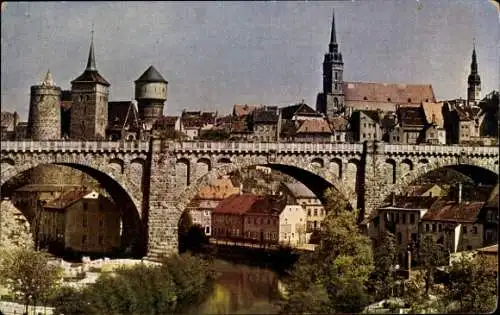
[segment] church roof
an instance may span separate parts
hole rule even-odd
[[[406,84],[384,83],[352,82],[344,82],[343,87],[345,102],[374,102],[383,103],[406,104],[419,104],[423,102],[435,102],[435,96],[431,85],[417,84]]]
[[[168,83],[157,70],[154,66],[151,65],[135,82],[159,82]]]

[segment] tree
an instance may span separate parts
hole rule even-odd
[[[384,299],[392,295],[393,290],[395,283],[394,267],[397,263],[398,253],[398,249],[396,245],[396,238],[390,231],[386,231],[382,237],[381,245],[376,248],[374,255],[374,271],[372,274],[372,279],[371,283],[377,296],[377,300]]]
[[[419,243],[418,252],[418,259],[419,263],[423,269],[423,276],[425,284],[425,294],[428,294],[429,290],[434,282],[434,275],[436,267],[442,265],[446,265],[446,251],[444,247],[440,244],[436,243],[431,235],[425,235]]]
[[[326,207],[327,215],[323,222],[320,234],[320,243],[312,254],[302,254],[291,273],[287,291],[291,292],[281,311],[285,313],[320,313],[345,312],[349,313],[360,312],[369,301],[365,286],[369,276],[373,269],[373,260],[370,240],[359,231],[357,224],[357,211],[350,211],[347,202],[342,198],[338,198],[333,191],[328,191],[325,195],[327,202]]]
[[[446,284],[447,289],[447,300],[451,302],[459,302],[459,307],[453,311],[468,313],[488,313],[495,309],[496,303],[497,287],[495,271],[498,267],[488,265],[485,257],[469,257],[463,256],[458,260],[453,262],[449,272],[449,280]]]
[[[35,305],[39,302],[46,302],[48,298],[53,292],[57,286],[60,276],[60,270],[58,267],[48,264],[49,260],[45,253],[22,249],[12,250],[8,255],[4,255],[0,269],[0,273],[8,289],[14,294],[19,295],[25,306],[27,313],[29,305]]]

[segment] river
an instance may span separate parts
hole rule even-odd
[[[281,308],[276,304],[280,299],[280,295],[278,289],[278,275],[273,271],[269,269],[241,264],[237,264],[222,260],[215,260],[214,266],[217,276],[212,290],[202,302],[188,308],[188,311],[184,314],[277,314]]]

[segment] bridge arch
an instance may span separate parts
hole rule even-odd
[[[2,198],[13,191],[4,189],[9,183],[12,180],[17,176],[37,167],[45,165],[57,165],[66,166],[84,172],[99,182],[99,183],[110,196],[116,205],[117,209],[121,210],[123,227],[122,240],[122,247],[133,256],[141,257],[145,254],[146,246],[146,226],[142,218],[141,204],[134,195],[131,188],[132,183],[128,183],[122,172],[114,168],[112,163],[108,163],[104,166],[92,165],[92,160],[84,157],[78,158],[74,155],[69,158],[59,155],[59,161],[47,159],[45,155],[38,155],[24,161],[13,157],[10,159],[16,163],[6,169],[2,168],[1,175]]]
[[[382,197],[377,204],[377,209],[393,193],[397,195],[404,193],[408,187],[425,175],[437,170],[445,168],[452,169],[470,177],[476,182],[495,183],[498,181],[498,165],[493,162],[489,162],[472,160],[466,163],[462,163],[441,159],[437,159],[433,161],[425,164],[418,165],[419,166],[400,178],[397,183],[392,186],[388,194],[382,196]]]
[[[282,172],[295,178],[311,189],[311,191],[317,195],[320,200],[324,201],[323,194],[324,190],[328,188],[334,188],[347,200],[352,208],[356,208],[357,204],[357,196],[355,192],[346,185],[330,170],[326,168],[318,168],[311,165],[305,160],[303,165],[296,165],[284,163],[277,161],[270,163],[266,161],[258,162],[253,161],[243,162],[235,163],[227,163],[214,168],[189,185],[180,195],[177,199],[177,212],[179,220],[187,205],[198,193],[201,188],[209,184],[211,181],[239,170],[259,165],[269,167],[274,170]],[[309,176],[309,182],[307,179]]]

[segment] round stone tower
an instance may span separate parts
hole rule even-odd
[[[61,101],[61,89],[55,85],[49,70],[40,85],[31,86],[30,102],[27,134],[29,139],[36,140],[53,140],[60,139],[61,135],[61,115],[60,111]]]
[[[150,66],[135,82],[135,98],[138,104],[139,115],[147,130],[151,130],[154,124],[163,114],[164,103],[167,98],[167,85],[168,83],[155,68],[154,66]]]

